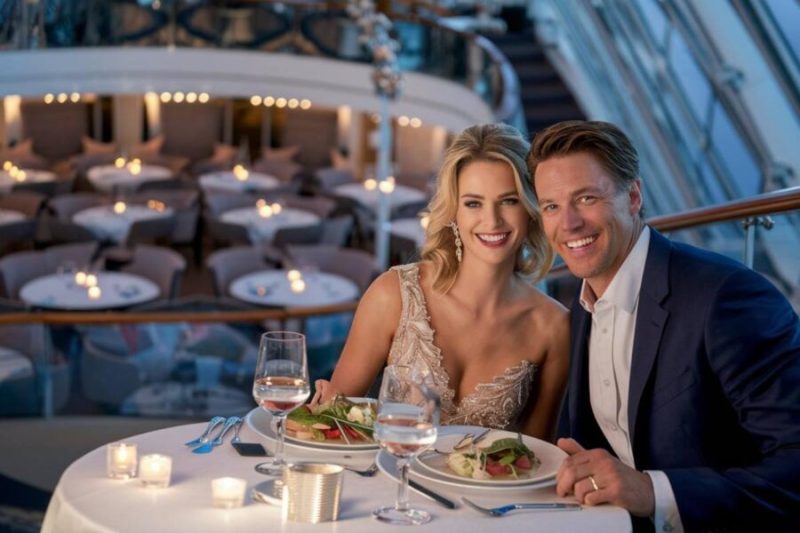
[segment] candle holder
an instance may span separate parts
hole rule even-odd
[[[107,476],[113,479],[129,479],[136,476],[137,464],[137,444],[113,443],[107,446],[107,457],[106,470]]]
[[[213,479],[211,483],[212,493],[212,501],[214,507],[228,509],[237,508],[243,505],[247,483],[244,479],[229,477]]]
[[[169,486],[171,476],[172,460],[169,456],[157,454],[150,454],[142,457],[139,469],[139,477],[145,487],[156,488],[165,488]]]

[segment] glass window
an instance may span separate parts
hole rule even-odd
[[[684,39],[678,32],[674,32],[670,41],[669,58],[671,69],[676,80],[681,87],[686,98],[699,122],[703,123],[709,101],[712,96],[712,92],[706,77],[694,59]]]
[[[767,9],[776,28],[778,28],[786,45],[790,48],[795,64],[797,64],[800,57],[800,29],[800,4],[795,0],[771,0],[763,2],[763,6]]]
[[[662,9],[658,4],[657,0],[636,0],[640,13],[640,18],[644,21],[654,40],[660,48],[663,48],[669,26],[669,22],[666,17]]]
[[[762,189],[759,168],[750,150],[734,126],[725,109],[718,103],[715,109],[711,131],[711,139],[714,150],[727,170],[729,175],[735,180],[735,185],[741,197],[746,197],[760,193]]]

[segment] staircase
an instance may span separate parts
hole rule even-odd
[[[526,123],[530,137],[543,128],[560,121],[586,118],[567,87],[561,80],[558,73],[550,64],[537,42],[532,30],[528,27],[521,31],[508,33],[503,35],[486,35],[509,60],[517,73],[520,83],[520,92]]]

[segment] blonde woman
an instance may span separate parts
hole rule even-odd
[[[536,289],[534,284],[551,266],[553,255],[544,235],[525,160],[529,145],[514,128],[503,125],[477,125],[464,130],[448,148],[430,207],[431,215],[421,262],[394,267],[379,277],[365,293],[359,305],[346,345],[330,382],[317,380],[314,401],[326,400],[337,393],[353,396],[364,395],[385,364],[412,365],[428,376],[441,398],[442,423],[475,425],[516,430],[541,438],[552,439],[568,370],[569,327],[566,309]]]

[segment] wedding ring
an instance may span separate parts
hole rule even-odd
[[[596,482],[593,476],[589,476],[588,478],[591,483],[592,486],[594,491],[598,491],[599,489],[599,487]]]

